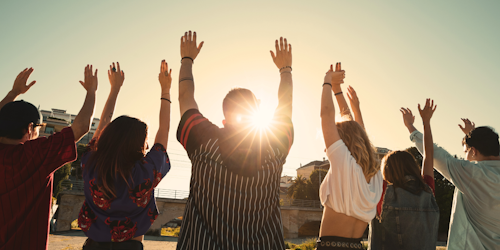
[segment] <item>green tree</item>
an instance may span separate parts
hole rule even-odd
[[[77,153],[78,155],[77,160],[72,163],[73,169],[71,172],[71,177],[72,175],[75,179],[82,180],[83,176],[82,177],[81,158],[83,154],[86,150],[87,148],[87,144],[78,144],[77,149]]]
[[[64,180],[67,179],[71,172],[71,163],[67,163],[56,171],[55,170],[53,181],[53,197],[57,197],[59,193],[62,189],[62,185],[61,185]]]
[[[319,195],[319,189],[320,185],[324,179],[328,171],[323,169],[317,169],[312,172],[309,179],[307,181],[308,199],[311,200],[315,200],[319,201],[320,200]],[[320,183],[320,179],[321,177],[321,181]]]
[[[287,197],[293,199],[308,199],[308,193],[307,182],[306,178],[301,176],[302,175],[298,175],[293,181],[292,185],[288,188],[287,193]]]

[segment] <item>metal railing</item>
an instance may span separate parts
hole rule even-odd
[[[318,208],[322,208],[321,202],[313,200],[289,199],[283,199],[279,201],[281,207],[299,207]],[[154,191],[155,197],[159,198],[178,199],[180,200],[185,199],[189,196],[189,191],[155,188]],[[63,189],[70,191],[84,191],[84,185],[83,181],[72,181],[72,183],[70,184],[63,185]]]

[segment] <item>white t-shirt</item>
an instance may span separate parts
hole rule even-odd
[[[327,156],[330,162],[330,168],[320,188],[320,198],[323,205],[329,207],[335,211],[358,219],[368,223],[376,216],[376,207],[381,198],[383,187],[383,179],[380,170],[371,178],[368,184],[362,170],[342,140],[338,140],[327,149]]]

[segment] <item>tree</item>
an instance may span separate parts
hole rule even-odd
[[[287,193],[287,197],[293,199],[308,199],[307,180],[299,174],[293,181],[292,185],[288,188]]]
[[[56,171],[55,171],[53,179],[53,192],[52,196],[55,197],[57,197],[59,193],[62,189],[62,182],[66,179],[67,179],[71,172],[71,163],[67,163]]]
[[[78,144],[77,149],[77,153],[78,157],[77,160],[72,163],[73,169],[71,172],[71,176],[72,176],[76,179],[82,180],[83,176],[82,177],[81,158],[83,154],[86,150],[87,148],[87,144]]]
[[[321,169],[317,169],[319,170],[314,170],[311,174],[309,180],[299,175],[294,181],[293,179],[293,184],[289,187],[287,193],[287,197],[292,199],[313,200],[320,201],[319,194],[319,188],[320,184],[319,179],[321,176],[321,183],[326,176],[327,170]]]

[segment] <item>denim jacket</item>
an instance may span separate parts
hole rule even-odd
[[[374,250],[384,250],[403,249],[407,250],[411,249],[420,250],[430,249],[435,250],[438,232],[439,212],[439,208],[432,192],[421,191],[418,196],[402,188],[396,188],[392,185],[388,185],[384,198],[382,207],[381,220],[374,218],[370,224],[370,230],[369,239],[370,245],[369,249]],[[415,181],[406,182],[410,189],[416,185]]]

